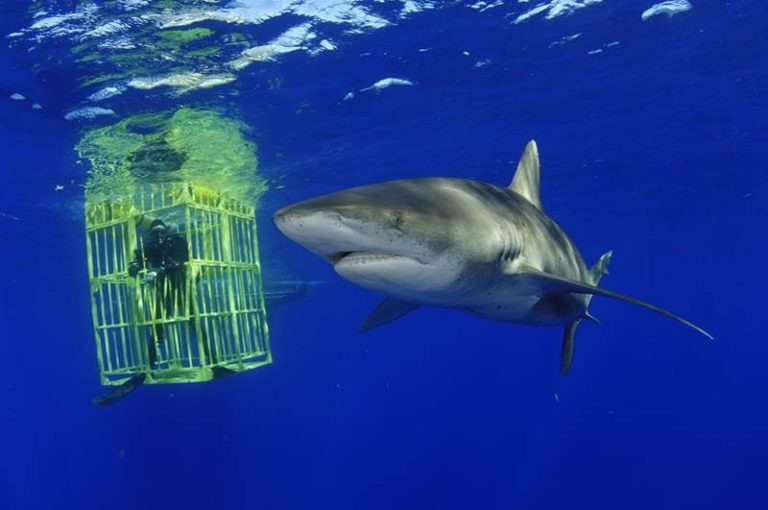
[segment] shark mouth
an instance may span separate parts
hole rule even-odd
[[[396,271],[404,266],[413,269],[429,265],[431,254],[423,245],[407,239],[396,242],[386,228],[362,221],[347,218],[333,211],[316,211],[302,212],[300,206],[291,206],[275,213],[274,220],[277,227],[287,236],[319,256],[338,270],[351,272],[357,274],[374,271]]]
[[[416,262],[423,265],[425,264],[424,262],[412,257],[382,252],[362,251],[341,251],[333,254],[328,258],[334,267],[357,265],[362,265],[401,260],[407,260]]]

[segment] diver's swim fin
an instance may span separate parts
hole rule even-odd
[[[238,372],[234,370],[221,366],[215,366],[211,368],[213,379],[218,379],[229,376],[238,374]]]
[[[144,383],[146,377],[146,373],[141,373],[132,377],[126,381],[107,392],[92,399],[94,405],[102,407],[114,404],[124,398]]]

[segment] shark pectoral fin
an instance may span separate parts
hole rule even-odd
[[[683,318],[668,311],[649,303],[605,289],[571,280],[557,275],[550,274],[535,270],[527,270],[524,272],[518,273],[515,277],[525,278],[528,285],[534,285],[540,289],[543,293],[550,292],[564,292],[597,295],[620,300],[636,305],[675,320],[695,330],[713,341],[714,337],[702,328]]]
[[[570,367],[573,358],[574,344],[574,335],[580,321],[578,319],[565,326],[562,342],[561,351],[561,359],[560,370],[562,375],[566,375]]]
[[[365,319],[361,326],[361,332],[365,332],[374,328],[393,322],[419,307],[419,305],[402,301],[392,298],[384,298],[377,306]]]

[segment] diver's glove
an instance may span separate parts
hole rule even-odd
[[[143,278],[143,282],[145,283],[149,283],[153,282],[158,275],[157,271],[151,270],[153,271],[148,271],[144,274]]]

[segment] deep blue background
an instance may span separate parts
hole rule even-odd
[[[205,384],[145,387],[114,408],[94,408],[88,400],[100,391],[92,338],[81,205],[85,172],[72,150],[84,126],[66,122],[62,115],[77,97],[69,70],[32,72],[33,55],[3,47],[0,56],[0,208],[0,226],[0,508],[337,508],[625,508],[768,508],[768,408],[766,402],[766,235],[768,231],[768,46],[765,35],[768,13],[761,1],[697,2],[689,13],[641,21],[639,14],[653,2],[606,2],[564,18],[513,25],[494,10],[482,13],[450,6],[353,40],[334,52],[314,57],[291,53],[265,72],[282,79],[282,89],[266,90],[263,69],[242,74],[239,95],[226,106],[252,127],[262,164],[260,171],[274,185],[259,211],[263,265],[287,267],[300,277],[327,281],[304,300],[269,311],[275,364],[234,378]],[[280,236],[268,218],[276,207],[323,192],[388,178],[436,175],[471,177],[506,186],[526,140],[536,138],[542,155],[544,208],[577,242],[589,263],[608,248],[616,253],[606,287],[653,301],[703,325],[717,336],[713,344],[673,322],[625,305],[595,298],[592,309],[604,326],[584,325],[579,332],[573,369],[566,379],[558,374],[560,331],[495,323],[452,311],[422,309],[392,325],[361,336],[356,328],[378,298],[337,278],[332,269]],[[405,77],[417,83],[341,101],[345,94],[388,76]],[[0,29],[5,35],[27,23],[9,2]],[[563,46],[548,44],[577,31],[584,35]],[[189,95],[183,102],[215,102],[207,93]],[[24,103],[7,99],[16,90],[31,98]],[[621,42],[596,55],[586,53],[613,41]],[[30,100],[41,101],[44,110],[30,110]]]

